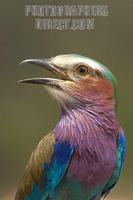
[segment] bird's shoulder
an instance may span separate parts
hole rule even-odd
[[[44,194],[49,195],[47,191],[54,190],[56,186],[59,182],[63,176],[64,173],[69,163],[71,156],[73,152],[73,149],[68,142],[62,142],[58,141],[58,140],[53,132],[51,132],[41,140],[33,152],[28,162],[22,178],[22,180],[17,192],[16,196],[16,200],[21,200],[25,199],[26,196],[29,196],[29,199],[33,199],[31,195],[34,195],[36,190],[36,195],[39,199],[42,194]]]
[[[17,192],[16,199],[24,199],[25,194],[29,195],[31,192],[33,182],[37,184],[39,184],[42,173],[44,169],[43,170],[43,166],[42,168],[43,163],[48,163],[50,162],[52,153],[54,148],[55,140],[55,135],[52,133],[50,133],[44,137],[39,143],[35,149],[32,153],[30,158],[25,169],[20,185]]]

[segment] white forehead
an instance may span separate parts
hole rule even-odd
[[[90,59],[90,58],[79,55],[73,54],[68,54],[64,55],[60,55],[53,58],[51,58],[51,62],[56,65],[60,67],[65,68],[65,69],[70,68],[74,65],[80,63],[84,63],[88,65],[93,69],[95,70],[95,69],[100,71],[103,72],[104,72],[106,68],[105,67],[105,66],[92,59]]]

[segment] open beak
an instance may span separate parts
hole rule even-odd
[[[20,64],[28,63],[38,66],[42,68],[50,71],[57,75],[60,79],[50,78],[34,78],[19,80],[18,83],[23,83],[38,84],[42,84],[48,86],[54,86],[59,88],[59,83],[65,79],[65,75],[63,71],[58,67],[53,65],[53,63],[52,65],[48,59],[27,59],[23,61]]]

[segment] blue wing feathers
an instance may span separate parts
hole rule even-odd
[[[107,195],[113,187],[114,187],[118,180],[122,169],[125,155],[126,146],[126,142],[125,135],[123,130],[122,128],[120,133],[119,133],[117,145],[116,160],[115,168],[113,173],[112,176],[109,181],[105,187],[103,191],[102,196],[106,197]]]
[[[123,130],[121,134],[119,137],[119,141],[118,141],[121,154],[121,161],[123,162],[124,161],[126,146],[126,141],[125,136]]]
[[[54,147],[54,151],[52,156],[51,161],[49,165],[45,174],[44,175],[44,180],[45,188],[50,189],[54,189],[57,185],[61,179],[68,165],[71,158],[72,153],[74,148],[70,146],[70,144],[66,142],[62,143],[56,143]]]
[[[27,197],[23,200],[35,200],[34,197],[38,197],[36,198],[40,200],[45,200],[49,197],[52,197],[54,193],[56,187],[62,178],[68,166],[72,155],[74,150],[74,146],[73,148],[68,142],[59,143],[61,142],[56,142],[54,146],[54,150],[52,155],[51,157],[51,161],[48,165],[48,163],[44,163],[43,165],[44,173],[43,172],[42,177],[41,185],[40,187],[34,184],[33,183],[32,190],[30,197]]]

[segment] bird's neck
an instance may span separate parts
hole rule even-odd
[[[114,109],[114,105],[112,104],[105,104],[105,101],[104,104],[100,104],[100,106],[96,104],[88,105],[81,105],[73,107],[68,108],[67,110],[63,110],[59,121],[55,127],[54,129],[54,133],[55,133],[58,140],[63,141],[68,141],[72,144],[81,146],[82,145],[86,146],[93,138],[97,139],[99,138],[102,143],[102,138],[113,138],[111,139],[116,138],[117,131],[118,127],[116,116]]]

